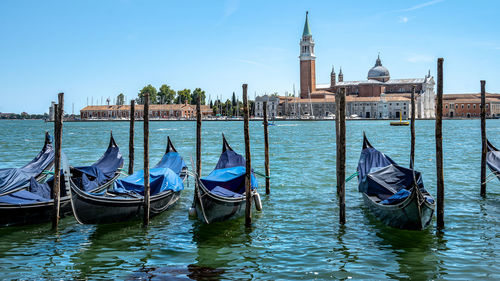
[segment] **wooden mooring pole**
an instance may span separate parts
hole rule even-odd
[[[269,145],[268,130],[268,126],[267,105],[267,101],[263,101],[263,114],[264,136],[265,156],[265,173],[266,177],[265,181],[266,183],[266,195],[270,195],[270,177],[269,156]]]
[[[338,158],[339,152],[339,145],[338,147],[339,141],[339,109],[338,105],[339,101],[338,100],[338,96],[340,95],[340,91],[342,91],[342,89],[338,89],[336,93],[335,94],[335,103],[336,107],[335,122],[335,127],[336,147],[336,156],[337,154],[336,161],[336,170],[340,166],[339,161],[339,156]],[[340,188],[339,183],[337,180],[336,193],[337,191],[337,197],[340,193]],[[338,171],[337,173],[337,179],[338,177]]]
[[[60,174],[61,168],[61,157],[62,137],[62,133],[64,110],[64,93],[58,93],[58,103],[54,109],[55,118],[54,127],[55,146],[54,171],[54,178],[52,190],[52,196],[54,203],[53,208],[52,229],[56,230],[58,228],[58,224],[60,216],[60,188],[61,178]]]
[[[202,123],[201,108],[201,95],[198,95],[198,97],[196,107],[197,126],[196,129],[196,173],[198,177],[201,177],[201,127]],[[195,195],[196,197],[196,192]]]
[[[486,103],[485,80],[480,80],[481,88],[481,141],[482,145],[481,160],[481,182],[480,195],[484,197],[486,194],[486,159],[487,149],[486,126]]]
[[[131,100],[130,122],[129,141],[129,158],[128,173],[129,175],[133,174],[134,168],[134,137],[135,107],[135,100]]]
[[[251,176],[251,160],[250,149],[249,126],[249,112],[247,94],[247,84],[242,84],[243,92],[243,99],[244,121],[244,132],[245,150],[246,166],[245,189],[246,198],[245,215],[245,226],[250,227],[252,223],[251,210],[252,205]]]
[[[410,126],[411,134],[411,138],[410,157],[410,169],[414,169],[415,148],[415,100],[414,100],[416,88],[414,84],[412,87],[411,98],[411,122]]]
[[[345,142],[346,138],[345,117],[345,89],[343,89],[337,93],[336,101],[337,105],[337,118],[338,124],[337,151],[337,183],[339,202],[339,223],[343,225],[346,221],[345,206],[345,171],[346,151]]]
[[[143,123],[144,132],[143,130],[144,136],[144,213],[143,226],[149,226],[150,204],[150,199],[149,164],[149,93],[144,93],[144,112]]]
[[[437,213],[436,211],[437,219],[437,226],[438,230],[444,229],[444,186],[443,163],[443,158],[442,135],[442,123],[443,105],[442,101],[443,97],[443,58],[438,58],[437,65],[437,91],[436,114],[435,136],[436,142],[436,158],[437,180]]]

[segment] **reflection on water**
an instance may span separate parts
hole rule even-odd
[[[71,217],[62,219],[58,232],[50,231],[50,224],[16,227],[0,228],[0,265],[2,279],[119,279],[142,280],[293,279],[317,280],[348,279],[382,280],[389,279],[442,280],[499,280],[500,262],[498,257],[500,205],[500,181],[489,182],[485,200],[479,196],[479,173],[480,133],[478,120],[448,121],[444,120],[445,231],[437,234],[433,225],[425,231],[406,231],[389,228],[377,221],[363,206],[362,196],[358,193],[356,179],[346,183],[346,226],[338,225],[338,203],[335,194],[335,139],[333,122],[284,122],[270,128],[271,195],[267,196],[261,191],[263,212],[253,212],[253,226],[249,229],[244,228],[244,218],[206,226],[188,218],[187,211],[191,205],[193,185],[187,186],[176,207],[151,220],[151,225],[145,229],[140,221],[106,225],[80,225]],[[127,158],[128,122],[104,123],[65,123],[63,148],[72,165],[89,165],[100,157],[107,146],[111,129],[124,157]],[[406,165],[409,153],[409,129],[391,127],[384,121],[357,121],[347,123],[347,175],[355,172],[361,148],[362,132],[366,131],[373,143],[397,162]],[[14,167],[22,165],[34,156],[42,146],[44,129],[52,129],[52,124],[27,121],[0,121],[0,131],[9,137],[0,138],[0,159],[3,167]],[[187,162],[195,153],[195,122],[151,122],[150,127],[150,163],[156,163],[164,153],[166,138],[169,134],[177,149]],[[239,152],[244,151],[242,122],[206,122],[203,126],[202,139],[203,175],[209,174],[219,158],[221,141],[220,133],[224,131],[234,149]],[[422,172],[425,186],[435,196],[434,135],[434,122],[421,120],[416,125],[416,168]],[[261,122],[250,122],[252,165],[256,171],[264,171],[263,139]],[[135,171],[142,168],[142,122],[136,124]],[[500,143],[500,120],[487,120],[488,135],[496,143]]]

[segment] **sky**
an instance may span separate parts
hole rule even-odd
[[[444,93],[463,93],[480,92],[480,80],[486,80],[486,91],[500,93],[500,1],[423,0],[393,1],[245,1],[241,0],[211,1],[134,1],[130,0],[42,1],[7,0],[0,3],[0,112],[13,112],[44,113],[60,91],[65,93],[65,109],[67,113],[77,112],[93,100],[95,104],[108,97],[112,99],[122,92],[129,101],[148,83],[156,87],[166,83],[176,90],[202,88],[208,97],[230,98],[233,91],[241,98],[242,83],[247,83],[251,100],[256,95],[277,92],[281,95],[299,88],[299,44],[307,10],[312,35],[316,45],[316,79],[318,84],[329,84],[332,65],[343,70],[344,81],[365,79],[379,52],[383,65],[389,69],[392,78],[412,78],[423,77],[429,69],[435,77],[437,57],[444,57]]]

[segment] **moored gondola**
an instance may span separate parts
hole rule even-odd
[[[72,184],[70,189],[71,195],[71,203],[74,215],[77,221],[82,224],[89,224],[110,223],[130,220],[142,217],[144,209],[144,171],[142,170],[122,179],[118,179],[113,186],[101,192],[87,192]],[[187,178],[187,166],[168,138],[168,142],[166,151],[162,158],[155,167],[149,170],[150,180],[150,215],[155,216],[170,208],[177,202],[184,187],[184,182]]]
[[[500,151],[487,140],[487,152],[486,159],[487,165],[493,174],[500,180]]]
[[[223,135],[223,143],[222,152],[215,168],[208,176],[200,178],[199,176],[196,177],[195,196],[193,204],[198,218],[204,223],[208,223],[224,221],[239,217],[244,215],[246,198],[245,195],[245,158],[241,155],[235,152],[230,146]],[[257,208],[260,208],[260,197],[257,192],[257,181],[253,172],[251,174],[251,183],[252,195],[256,201]]]
[[[52,195],[53,177],[45,182],[38,182],[33,176],[26,187],[23,189],[0,196],[0,226],[29,224],[46,222],[50,220],[54,205],[54,201]],[[110,184],[119,176],[119,170],[123,165],[123,159],[118,147],[115,142],[111,134],[108,148],[102,157],[96,162],[90,166],[80,167],[70,167],[65,155],[62,153],[61,168],[61,174],[62,176],[60,194],[60,216],[70,215],[72,211],[68,194],[68,188],[70,184],[82,186],[89,190],[100,190],[107,187]]]
[[[380,221],[389,226],[397,228],[415,230],[421,230],[425,228],[430,224],[434,212],[435,202],[431,195],[425,190],[422,179],[421,173],[398,165],[389,157],[375,149],[369,142],[364,134],[363,139],[363,147],[358,165],[358,180],[359,184],[358,189],[362,194],[365,205]]]

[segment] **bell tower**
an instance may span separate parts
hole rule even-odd
[[[300,42],[300,57],[299,55],[300,63],[300,98],[308,98],[310,94],[316,90],[315,71],[315,63],[314,46],[315,44],[313,40],[308,21],[308,12],[306,12],[306,18],[302,38]]]
[[[334,70],[334,66],[332,66],[331,77],[330,76],[331,80],[330,87],[331,88],[333,89],[336,83],[336,75]]]

